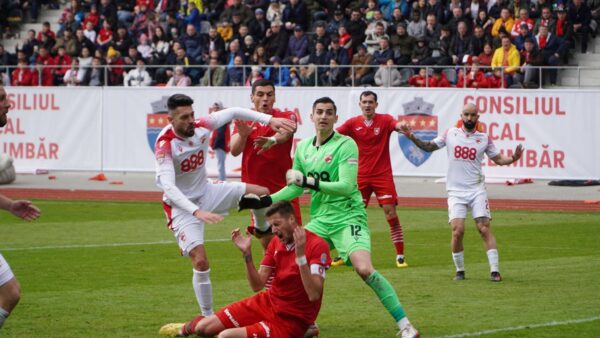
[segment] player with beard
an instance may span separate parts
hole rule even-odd
[[[16,306],[20,299],[20,286],[7,262],[0,253],[0,329],[11,312]],[[0,209],[6,210],[14,215],[27,221],[36,220],[40,215],[40,210],[29,201],[23,200],[12,200],[0,194]],[[7,117],[10,107],[10,103],[4,87],[0,86],[0,127],[4,127],[7,123]]]
[[[253,262],[251,246],[252,236],[242,236],[239,228],[232,231],[232,240],[241,252],[245,263],[247,278],[253,291],[260,292],[253,296],[226,306],[214,315],[208,317],[198,316],[189,322],[168,324],[162,327],[159,333],[166,336],[181,336],[198,335],[204,337],[214,336],[235,338],[258,337],[296,338],[303,336],[309,326],[315,321],[321,306],[325,275],[331,261],[328,244],[318,236],[300,226],[295,218],[295,210],[290,202],[282,201],[271,206],[265,213],[274,235],[257,270]],[[275,273],[271,288],[261,292],[273,272]]]
[[[446,186],[448,193],[448,204],[449,220],[452,230],[451,246],[453,259],[456,269],[455,280],[465,280],[465,274],[463,238],[467,209],[471,209],[471,215],[482,238],[486,247],[491,272],[490,280],[494,282],[500,282],[502,278],[499,271],[499,261],[496,240],[491,230],[491,217],[481,164],[485,153],[496,165],[509,165],[520,159],[524,148],[520,145],[517,146],[513,155],[509,157],[500,153],[488,135],[478,123],[479,115],[477,108],[474,104],[470,103],[464,106],[457,126],[450,128],[432,141],[424,141],[415,137],[408,125],[403,125],[400,131],[418,147],[428,152],[432,152],[446,146],[449,161]]]
[[[213,130],[217,129],[234,119],[257,121],[266,125],[276,131],[291,132],[296,129],[295,122],[243,108],[229,108],[195,119],[192,106],[194,102],[189,96],[182,94],[174,94],[167,100],[169,124],[158,135],[155,148],[156,176],[156,183],[163,192],[163,206],[167,216],[168,226],[178,242],[182,255],[190,257],[193,268],[192,282],[197,301],[203,315],[207,316],[213,313],[212,303],[213,299],[209,263],[204,243],[204,225],[220,222],[223,218],[223,214],[236,205],[240,197],[246,193],[267,193],[268,189],[261,186],[238,182],[212,182],[207,179],[206,164],[210,136]]]

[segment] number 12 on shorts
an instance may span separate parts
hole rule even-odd
[[[355,240],[359,240],[357,239],[362,236],[361,233],[362,229],[361,225],[350,225],[351,235],[351,236],[355,238]]]

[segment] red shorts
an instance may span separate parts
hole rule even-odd
[[[390,204],[397,205],[397,195],[394,181],[392,176],[388,176],[384,177],[358,178],[358,188],[361,193],[365,207],[368,205],[371,196],[374,191],[379,205]]]
[[[266,292],[262,292],[253,296],[228,305],[215,314],[226,328],[246,327],[246,336],[249,338],[293,338],[302,337],[308,328],[308,326],[296,321],[279,317],[274,311]]]

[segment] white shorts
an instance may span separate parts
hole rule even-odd
[[[241,196],[245,194],[247,184],[239,182],[216,182],[207,184],[202,197],[197,200],[192,200],[201,210],[221,214],[227,214],[230,209],[236,207]],[[182,255],[187,256],[192,249],[199,245],[204,244],[204,223],[185,210],[176,207],[172,207],[171,214],[171,228],[180,248]]]
[[[14,278],[14,275],[9,265],[2,255],[0,253],[0,286],[4,285],[5,284],[13,278]]]
[[[470,209],[472,218],[475,219],[481,217],[486,217],[491,219],[491,213],[489,207],[487,196],[487,192],[484,190],[479,190],[475,191],[448,191],[448,205],[449,221],[461,218],[466,220],[467,209]]]

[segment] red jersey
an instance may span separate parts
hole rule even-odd
[[[288,246],[275,236],[270,242],[261,264],[275,269],[275,276],[271,287],[267,292],[273,307],[273,311],[278,317],[291,318],[297,318],[308,325],[313,324],[320,310],[322,298],[317,301],[310,302],[303,285],[298,266],[295,261],[296,256],[294,243]],[[306,229],[306,238],[305,253],[311,273],[325,277],[325,270],[330,267],[331,261],[328,244],[321,238]]]
[[[275,145],[265,152],[259,155],[257,153],[259,149],[254,149],[254,140],[261,136],[267,137],[274,136],[276,132],[271,129],[268,125],[263,125],[257,122],[253,126],[252,131],[248,137],[243,152],[241,177],[243,182],[247,183],[260,185],[266,187],[273,193],[278,191],[286,186],[285,172],[292,167],[291,151],[293,140],[291,139],[284,143]],[[296,121],[296,118],[293,112],[287,111],[283,112],[277,109],[272,109],[272,117],[285,118]],[[234,128],[233,134],[239,133],[236,127]],[[247,124],[253,124],[249,120]]]
[[[354,139],[358,146],[359,152],[359,161],[358,178],[365,178],[383,175],[392,175],[392,171],[389,150],[389,143],[391,134],[395,131],[395,127],[398,121],[388,114],[378,114],[376,113],[369,124],[362,115],[348,119],[344,124],[336,130],[340,133],[346,135]]]
[[[104,43],[108,41],[112,36],[113,38],[113,34],[112,30],[103,28],[101,29],[100,30],[98,36],[98,40],[100,43]]]

